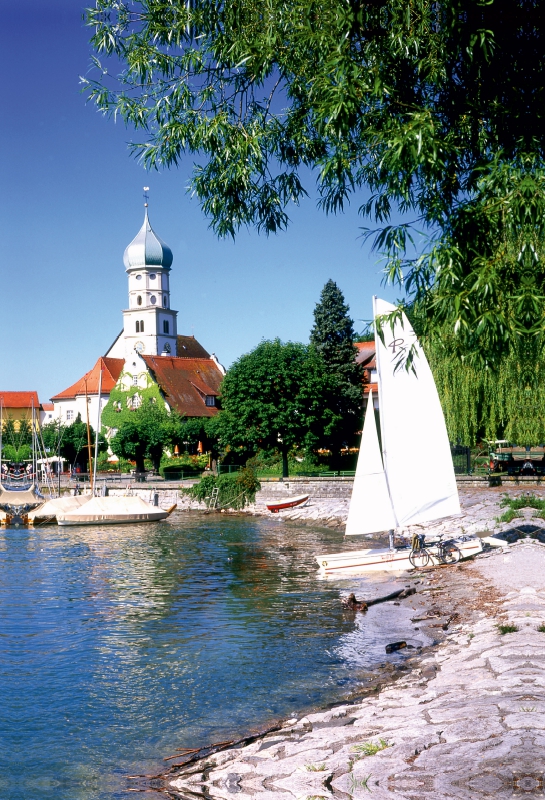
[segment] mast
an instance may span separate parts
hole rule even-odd
[[[384,447],[386,426],[385,422],[384,405],[381,398],[384,398],[382,380],[382,367],[380,361],[380,337],[378,331],[376,302],[378,297],[373,295],[373,312],[375,345],[375,354],[377,370],[378,395],[379,399],[379,414],[381,430],[381,444],[382,456],[387,487],[393,514],[396,524],[396,528],[400,527],[392,498],[391,493],[388,475],[388,462],[387,453]],[[390,537],[390,547],[393,541]]]
[[[34,400],[32,396],[31,406],[32,410],[32,432],[31,436],[32,458],[32,472],[34,479],[37,473],[36,446],[36,438],[35,415],[35,411]]]
[[[94,492],[92,466],[93,468],[92,459],[92,451],[90,431],[89,414],[89,402],[87,388],[87,377],[86,375],[84,380],[85,384],[86,412],[87,437],[88,459],[88,464],[90,483],[90,487],[93,494]]]
[[[2,458],[3,436],[3,396],[0,396],[0,486],[2,482],[2,474],[1,470],[2,464]]]
[[[101,391],[102,383],[103,365],[101,364],[99,379],[98,394],[97,427],[96,425],[95,440],[95,453],[93,469],[93,497],[95,493],[98,454],[98,444],[101,416]]]

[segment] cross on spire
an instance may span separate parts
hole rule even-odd
[[[144,205],[147,209],[148,205],[149,195],[149,187],[143,187],[144,193],[143,197],[144,197],[145,202]]]

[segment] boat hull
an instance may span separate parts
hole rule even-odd
[[[149,514],[123,515],[114,516],[109,514],[92,516],[78,515],[71,514],[69,519],[58,516],[57,522],[59,526],[75,526],[104,525],[110,524],[113,525],[150,522],[160,521],[166,519],[169,514],[165,511],[157,511],[159,512]]]
[[[309,498],[309,494],[288,498],[283,501],[272,503],[267,503],[266,505],[269,511],[273,513],[277,513],[281,510],[292,508],[304,504]]]
[[[412,548],[408,547],[391,549],[371,549],[319,555],[315,557],[323,575],[346,574],[355,574],[369,572],[401,572],[415,569],[408,559]],[[470,537],[466,539],[455,539],[454,542],[461,552],[462,560],[482,552],[482,544],[480,539]],[[436,549],[433,545],[425,546],[431,557],[429,566],[435,566],[441,563],[435,555]]]

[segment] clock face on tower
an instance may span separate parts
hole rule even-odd
[[[135,344],[134,349],[135,351],[140,354],[144,352],[145,350],[145,345],[140,341],[139,341]]]

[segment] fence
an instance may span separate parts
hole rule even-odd
[[[460,445],[451,446],[451,452],[455,474],[459,475],[470,474],[471,472],[471,451],[469,447]]]

